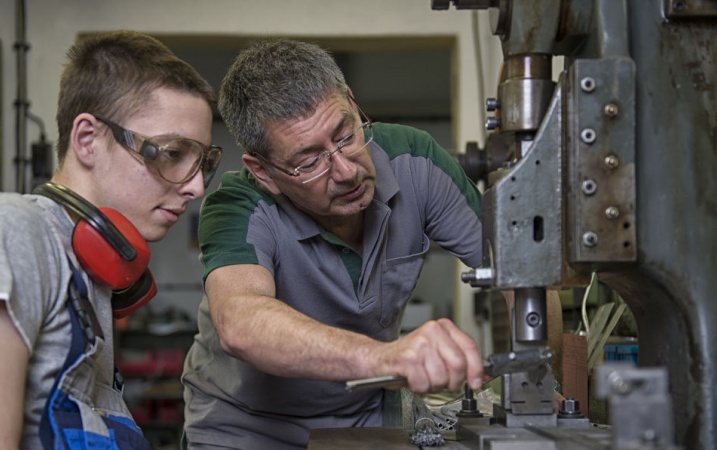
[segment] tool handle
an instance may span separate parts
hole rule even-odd
[[[552,351],[547,347],[538,347],[538,348],[491,355],[488,359],[483,362],[484,372],[491,377],[496,377],[504,374],[511,373],[526,372],[537,368],[551,361],[552,357]],[[346,389],[351,392],[368,389],[383,388],[397,388],[407,386],[407,378],[400,376],[381,376],[369,378],[353,380],[346,382]]]
[[[367,378],[348,381],[346,383],[346,390],[353,392],[367,389],[397,387],[403,387],[407,385],[407,381],[405,377],[397,376],[381,376],[379,377]]]

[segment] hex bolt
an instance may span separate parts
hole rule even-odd
[[[613,118],[617,116],[619,112],[619,108],[616,104],[612,103],[607,103],[604,107],[603,111],[605,116],[611,118]]]
[[[586,196],[590,196],[594,195],[597,190],[597,184],[594,180],[590,179],[587,179],[583,181],[581,185],[582,191]]]
[[[591,231],[589,231],[584,233],[582,237],[583,245],[586,247],[591,248],[596,246],[598,242],[598,238],[597,234]]]
[[[501,123],[500,119],[499,119],[495,117],[489,117],[486,119],[486,123],[485,125],[486,129],[492,131],[499,127]]]
[[[596,83],[594,79],[590,77],[586,77],[582,79],[581,78],[580,85],[581,88],[584,92],[589,93],[594,91],[596,87]]]
[[[457,416],[462,418],[475,417],[481,417],[484,415],[479,412],[476,399],[474,397],[473,389],[466,382],[464,385],[464,396],[461,402],[461,410],[456,413]]]
[[[558,413],[560,418],[582,418],[583,416],[580,410],[579,400],[571,397],[566,397],[562,402]]]
[[[592,144],[595,142],[596,138],[596,133],[593,129],[589,128],[584,128],[581,132],[580,136],[582,141],[586,144]]]
[[[616,206],[610,206],[606,208],[605,213],[606,217],[611,220],[617,219],[620,215],[619,210]]]
[[[490,112],[496,111],[500,106],[500,102],[495,98],[488,98],[485,103],[486,107],[486,110]]]
[[[604,162],[605,166],[609,169],[614,169],[618,167],[619,165],[619,161],[618,157],[612,154],[605,156]]]
[[[570,413],[574,413],[579,412],[579,401],[573,398],[565,398],[567,399],[563,400],[562,405],[561,412]]]

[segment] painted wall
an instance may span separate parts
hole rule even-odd
[[[59,80],[65,55],[78,33],[126,28],[153,34],[214,34],[219,36],[284,35],[315,37],[379,37],[384,38],[452,36],[457,42],[452,63],[453,83],[453,139],[459,152],[468,141],[484,142],[484,98],[494,95],[501,58],[498,40],[490,32],[487,13],[463,11],[431,11],[430,0],[210,0],[127,0],[119,1],[97,0],[28,0],[26,6],[26,40],[31,47],[27,55],[27,96],[31,103],[30,111],[44,121],[50,141],[56,142],[54,118]],[[16,4],[15,0],[0,0],[0,39],[2,58],[2,155],[1,187],[3,191],[15,191],[15,138],[16,56],[13,46],[17,39],[15,22]],[[472,316],[472,290],[459,282],[458,273],[462,268],[457,266],[455,288],[458,293],[453,310],[456,321],[465,329],[478,336]],[[190,253],[179,261],[186,261],[185,269],[196,274],[194,255]],[[32,123],[27,124],[28,143],[38,137],[38,128]],[[172,230],[171,235],[183,239],[189,231],[185,228]],[[233,145],[227,136],[216,136],[222,145]],[[475,46],[475,36],[480,36],[481,45]],[[169,251],[160,246],[155,252]]]

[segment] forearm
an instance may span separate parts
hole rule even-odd
[[[279,300],[270,297],[254,295],[244,295],[240,298],[226,299],[222,307],[217,309],[220,313],[212,314],[222,347],[227,353],[250,364],[263,371],[280,376],[332,380],[346,380],[352,378],[375,376],[378,369],[375,356],[382,343],[363,335],[323,324],[295,310]]]
[[[401,339],[389,342],[381,342],[368,336],[327,325],[299,312],[275,297],[273,279],[266,269],[255,265],[229,266],[215,270],[207,279],[205,286],[212,320],[223,350],[230,355],[244,361],[262,371],[279,376],[341,381],[358,378],[393,375],[406,377],[411,389],[419,393],[440,391],[445,388],[458,389],[466,380],[475,388],[480,387],[483,370],[479,349],[473,339],[446,319],[427,322]]]

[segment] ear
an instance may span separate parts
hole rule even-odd
[[[73,152],[76,158],[84,165],[90,167],[95,164],[97,142],[102,136],[101,130],[98,127],[98,123],[94,116],[87,113],[82,113],[76,117],[73,122],[73,126],[70,137],[70,147],[67,152]]]
[[[270,170],[263,165],[257,158],[245,153],[242,157],[243,164],[247,169],[257,180],[262,186],[274,195],[280,195],[281,191],[275,183],[271,175]]]

